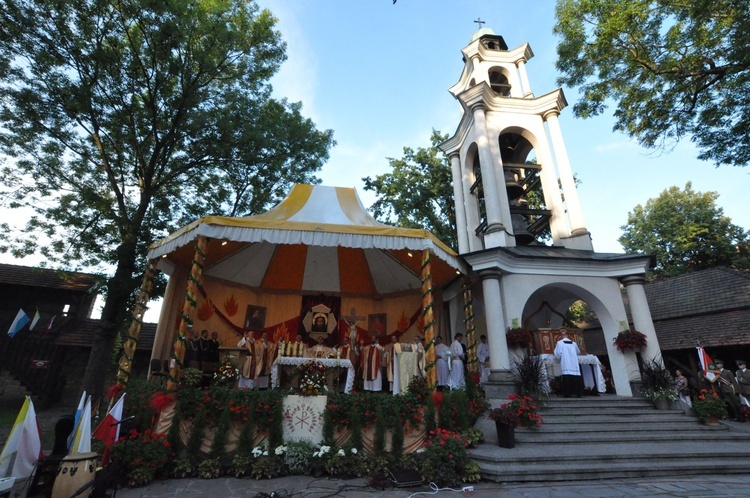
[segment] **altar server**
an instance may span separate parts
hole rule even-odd
[[[462,388],[465,386],[464,370],[464,361],[465,355],[464,348],[461,342],[464,334],[457,333],[451,346],[451,352],[452,360],[450,376],[450,385],[451,389]]]
[[[437,369],[437,384],[438,388],[443,388],[449,384],[449,368],[448,363],[450,356],[450,348],[445,344],[444,344],[441,336],[436,336],[435,341],[436,369]]]

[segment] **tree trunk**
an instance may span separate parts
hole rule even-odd
[[[135,287],[135,282],[132,278],[136,267],[136,248],[135,237],[128,237],[118,248],[119,261],[114,276],[108,281],[107,294],[101,317],[100,324],[94,333],[91,351],[82,383],[81,390],[92,396],[92,403],[103,399],[106,386],[115,382],[114,374],[110,375],[113,348],[117,334],[127,326],[127,314],[129,299]],[[106,403],[102,402],[101,406],[106,408]]]

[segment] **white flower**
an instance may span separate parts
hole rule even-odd
[[[323,455],[331,451],[331,447],[329,446],[323,445],[325,446],[321,446],[320,450],[320,454]]]
[[[351,453],[353,454],[357,454],[357,449],[353,447],[352,449],[351,447]]]
[[[415,452],[418,453],[422,453],[426,451],[427,450],[423,447],[419,449]]]
[[[338,456],[344,457],[345,455],[345,451],[343,449],[339,449],[338,453],[337,451]]]
[[[269,455],[268,451],[263,451],[262,455],[264,456],[268,456]]]
[[[276,446],[275,453],[278,457],[279,456],[283,455],[287,448],[285,446],[282,445],[277,447]]]
[[[263,450],[259,447],[255,447],[254,449],[253,447],[252,453],[255,458],[259,457],[263,452]]]

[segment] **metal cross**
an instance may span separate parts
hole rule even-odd
[[[473,22],[478,24],[480,30],[482,29],[482,25],[487,23],[485,21],[481,21],[481,18],[476,19],[478,20],[473,21]]]

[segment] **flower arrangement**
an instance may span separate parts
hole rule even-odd
[[[676,401],[678,398],[678,394],[676,390],[672,388],[660,389],[652,389],[644,388],[642,391],[643,396],[652,401],[655,401],[659,399],[664,399],[670,401]]]
[[[647,347],[647,338],[644,334],[633,329],[619,332],[617,336],[614,339],[614,344],[619,351],[623,352],[639,348],[643,348]]]
[[[516,394],[510,394],[508,403],[504,403],[501,407],[491,410],[489,415],[492,420],[516,427],[529,427],[536,428],[540,427],[543,420],[537,411],[537,405],[533,398]]]
[[[697,398],[692,402],[692,407],[697,416],[705,423],[712,418],[722,419],[728,416],[726,406],[724,402],[715,391],[708,391],[702,388]]]
[[[157,476],[175,456],[165,434],[156,433],[148,429],[141,433],[133,428],[127,435],[122,437],[112,448],[112,457],[114,461],[121,465],[127,478],[128,485],[132,487],[144,486],[154,480]]]
[[[319,362],[309,362],[299,366],[296,373],[299,379],[299,394],[305,396],[314,396],[327,394],[328,389],[326,383],[326,366]]]
[[[439,486],[458,486],[465,482],[476,482],[480,478],[477,470],[471,464],[472,462],[467,448],[469,443],[459,434],[451,431],[438,428],[428,434],[428,438],[418,452],[417,459],[417,466],[421,476],[426,482],[433,482]],[[467,469],[472,471],[467,473]]]
[[[224,385],[228,385],[236,383],[240,374],[239,368],[236,368],[232,362],[231,358],[227,358],[214,374],[213,378],[216,382]]]
[[[521,327],[514,328],[509,328],[506,333],[506,339],[508,346],[518,346],[527,347],[532,341],[532,337],[530,332],[528,329]]]

